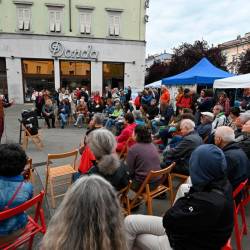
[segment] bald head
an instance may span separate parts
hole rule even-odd
[[[215,144],[220,147],[222,148],[228,144],[235,141],[235,135],[233,129],[229,127],[225,126],[220,126],[222,127],[218,127],[215,132]]]

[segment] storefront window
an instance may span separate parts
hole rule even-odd
[[[6,95],[4,96],[8,95],[7,80],[6,63],[5,58],[0,58],[0,95]]]
[[[112,88],[116,88],[123,89],[124,87],[124,63],[103,63],[103,90],[106,86],[110,86]]]
[[[91,89],[91,62],[81,61],[72,61],[60,60],[60,69],[61,87],[65,88],[69,88],[71,90],[75,89],[77,87],[82,88],[80,87],[84,87],[90,91]]]
[[[49,92],[54,92],[55,88],[54,79],[54,65],[53,60],[29,60],[24,59],[22,62],[23,77],[24,91],[25,102],[27,102],[31,101],[32,92],[35,90],[40,91],[45,89],[51,91]]]

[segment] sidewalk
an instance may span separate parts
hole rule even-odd
[[[80,141],[82,137],[85,133],[87,129],[82,129],[76,128],[71,125],[69,127],[65,127],[65,129],[57,128],[48,130],[43,119],[39,120],[39,124],[42,129],[42,136],[44,145],[44,149],[41,151],[37,149],[33,143],[29,143],[28,147],[26,152],[28,156],[32,158],[35,169],[35,192],[39,192],[44,186],[45,174],[45,169],[47,158],[48,153],[60,153],[72,150],[73,149],[78,148]],[[32,105],[27,104],[25,105],[15,105],[12,107],[5,109],[5,131],[2,138],[2,143],[9,142],[19,143],[19,123],[17,119],[21,117],[21,113],[23,109],[28,109],[32,108]],[[154,199],[153,204],[153,209],[154,215],[162,216],[169,207],[169,200],[158,200]],[[250,250],[250,203],[246,210],[248,226],[248,235],[244,236],[243,241],[243,250]],[[55,210],[51,208],[49,198],[45,197],[44,207],[46,219],[46,223],[48,226],[49,221]],[[34,249],[39,249],[36,245],[40,242],[41,236],[36,236],[34,243]],[[141,213],[146,214],[146,210],[145,206],[141,206],[135,213]],[[60,199],[57,199],[57,207],[60,203]]]

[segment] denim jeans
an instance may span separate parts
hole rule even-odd
[[[110,130],[115,123],[115,120],[111,118],[109,118],[106,123],[105,126],[106,128]]]
[[[68,114],[60,113],[59,115],[61,119],[60,121],[61,123],[61,127],[65,127],[64,126],[67,122]]]
[[[74,125],[76,126],[80,124],[82,127],[83,123],[84,115],[83,114],[79,114],[77,117],[76,121]]]

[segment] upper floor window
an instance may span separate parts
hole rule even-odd
[[[112,14],[109,17],[109,35],[112,36],[119,36],[120,34],[120,15]]]
[[[80,18],[80,33],[87,34],[91,34],[91,26],[92,20],[91,13],[85,12],[80,12],[79,16]]]
[[[60,10],[49,10],[49,30],[52,32],[61,32],[62,28],[61,25],[62,27],[62,11]]]
[[[123,9],[110,8],[106,8],[106,10],[108,13],[109,22],[108,25],[108,32],[110,36],[120,36],[121,32],[121,15],[123,11]]]
[[[19,30],[26,30],[26,31],[30,30],[31,14],[31,9],[28,7],[17,7],[17,25]]]

